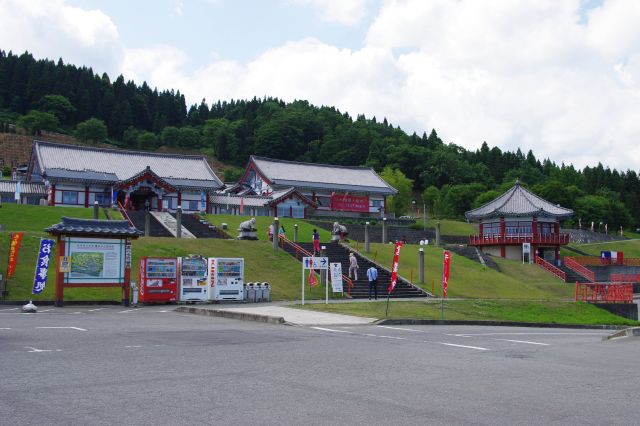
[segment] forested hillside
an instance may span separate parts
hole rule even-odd
[[[354,118],[330,106],[314,106],[303,100],[287,103],[275,98],[205,102],[189,107],[179,90],[162,91],[118,77],[113,81],[105,74],[98,76],[91,69],[49,60],[37,60],[27,53],[19,55],[0,50],[0,131],[26,131],[35,134],[45,129],[71,134],[88,142],[105,142],[131,149],[154,150],[162,146],[200,151],[240,168],[252,154],[282,159],[348,165],[371,165],[402,192],[391,204],[397,214],[409,212],[412,198],[419,205],[426,203],[432,213],[444,217],[460,218],[468,210],[490,200],[512,185],[517,178],[541,197],[576,210],[574,221],[607,223],[610,229],[640,227],[640,181],[636,172],[612,170],[600,164],[579,171],[569,164],[558,164],[548,159],[540,160],[532,153],[502,151],[485,143],[475,152],[441,140],[435,130],[409,135],[383,118],[358,116]],[[238,177],[239,168],[224,175],[227,180]]]

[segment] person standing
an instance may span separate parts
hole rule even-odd
[[[377,300],[377,284],[378,272],[374,265],[372,265],[367,271],[367,276],[369,283],[369,300],[371,300],[372,292],[373,291],[375,295],[375,300]]]
[[[313,229],[313,236],[312,234],[313,240],[313,254],[320,253],[320,237],[318,231],[317,233],[317,229]]]
[[[278,236],[280,240],[286,236],[285,231],[285,229],[283,225],[281,225],[278,231]]]
[[[349,257],[349,278],[353,279],[358,280],[358,274],[357,270],[358,270],[357,258],[355,256],[353,252],[350,252]]]

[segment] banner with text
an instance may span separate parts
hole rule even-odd
[[[369,212],[369,196],[356,196],[345,194],[332,194],[330,200],[330,206],[331,210],[341,211],[362,212]]]
[[[17,260],[19,250],[23,236],[23,232],[15,232],[10,234],[10,242],[8,262],[7,279],[12,277],[15,271]]]
[[[442,282],[443,298],[446,298],[447,293],[447,289],[450,272],[450,262],[451,256],[449,251],[444,251],[443,256],[443,267]]]
[[[52,250],[55,243],[54,240],[46,239],[41,239],[37,263],[36,264],[34,282],[32,294],[40,294],[45,288]]]
[[[388,293],[391,293],[396,285],[400,251],[403,245],[403,242],[396,242],[393,260],[391,280],[390,284],[388,288]]]

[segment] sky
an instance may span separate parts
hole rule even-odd
[[[532,150],[537,158],[583,167],[601,164],[623,171],[640,169],[640,0],[161,0],[0,0],[0,49],[21,53],[27,50],[37,58],[62,59],[67,63],[90,66],[97,74],[123,75],[139,84],[145,81],[154,88],[181,90],[189,104],[268,96],[290,101],[304,99],[315,105],[330,105],[355,116],[383,118],[410,134],[437,131],[442,140],[476,151],[484,141],[507,151]]]

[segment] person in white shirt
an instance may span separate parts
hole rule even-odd
[[[350,251],[349,258],[349,278],[355,279],[357,282],[358,278],[358,271],[357,273],[358,268],[357,259],[352,251],[351,253]]]

